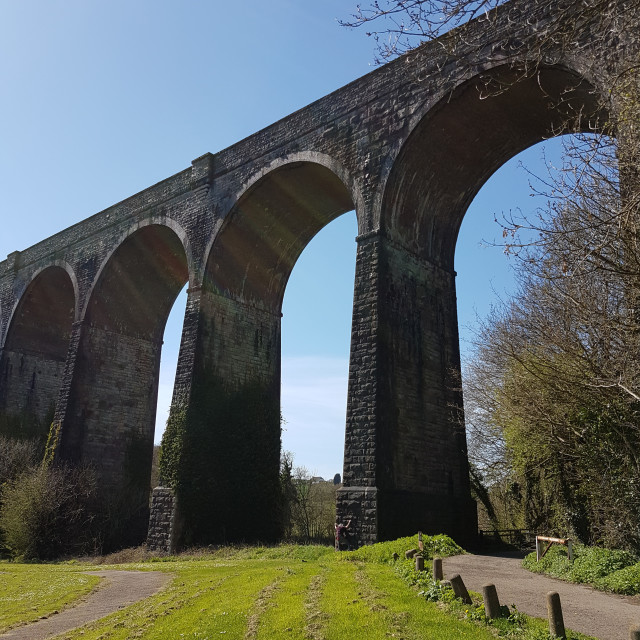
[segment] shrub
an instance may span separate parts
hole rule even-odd
[[[562,577],[567,578],[570,568],[570,564],[567,556],[567,552],[566,548],[554,545],[538,563],[536,560],[536,553],[531,553],[526,556],[522,563],[523,567],[533,572],[545,574],[557,577]]]
[[[74,469],[67,467],[49,467],[43,466],[30,468],[3,487],[1,497],[0,526],[6,546],[15,558],[48,560],[67,554],[84,553],[93,549],[95,543],[92,533],[96,481],[93,472],[87,469]]]
[[[36,439],[18,439],[7,437],[0,435],[0,487],[6,483],[13,480],[29,468],[34,466],[42,456],[41,446]]]
[[[601,578],[628,566],[633,564],[636,560],[632,554],[626,551],[592,547],[579,547],[579,553],[577,553],[569,574],[572,581],[583,583],[593,583]]]
[[[640,562],[614,572],[597,580],[594,584],[597,588],[625,595],[635,595],[640,593]]]
[[[566,548],[557,546],[552,547],[542,560],[536,563],[536,553],[529,554],[523,561],[523,565],[526,569],[538,573],[542,573],[574,582],[592,584],[598,588],[628,595],[640,593],[640,563],[635,564],[637,559],[634,555],[627,551],[577,545],[574,548],[574,563],[569,563]]]

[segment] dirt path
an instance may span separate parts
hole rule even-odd
[[[445,578],[459,573],[469,589],[480,592],[483,584],[494,583],[501,603],[509,605],[515,604],[519,611],[541,618],[547,618],[546,593],[555,590],[560,595],[565,625],[569,628],[605,640],[628,640],[630,624],[640,624],[640,598],[621,596],[599,592],[585,586],[573,584],[531,573],[521,567],[521,559],[517,557],[477,555],[464,555],[443,559],[443,567]]]
[[[162,588],[173,576],[172,574],[156,572],[106,570],[100,571],[86,572],[91,575],[96,575],[103,578],[99,586],[77,605],[34,623],[13,629],[0,636],[0,639],[25,640],[43,640],[98,619],[152,595]]]

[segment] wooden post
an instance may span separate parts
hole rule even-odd
[[[433,579],[439,581],[443,581],[443,573],[442,558],[434,557],[432,562],[433,574]]]
[[[536,562],[540,562],[541,548],[541,542],[536,535]]]
[[[470,597],[466,587],[460,575],[456,574],[450,578],[450,582],[454,592],[455,597],[462,599],[463,603],[468,604],[472,604],[472,601]]]
[[[552,637],[566,639],[566,634],[564,626],[563,618],[559,594],[556,592],[547,592],[547,604],[549,624],[549,630]]]
[[[486,584],[482,586],[482,590],[485,612],[485,614],[488,619],[492,619],[500,617],[500,606],[496,588],[494,584]]]
[[[422,555],[418,554],[415,557],[415,565],[416,571],[424,571],[424,558]]]
[[[568,558],[569,562],[573,562],[572,541],[570,540],[567,541],[568,554]]]
[[[630,640],[640,640],[640,626],[639,624],[635,624],[630,626],[630,634],[629,636]]]

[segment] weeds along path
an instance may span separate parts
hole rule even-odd
[[[468,588],[480,592],[483,585],[489,583],[495,584],[501,603],[516,606],[519,611],[535,617],[546,618],[546,594],[550,591],[558,591],[561,601],[565,625],[574,630],[605,640],[628,640],[630,624],[640,624],[640,596],[630,597],[603,593],[586,586],[569,583],[530,572],[521,567],[521,557],[503,555],[460,555],[443,559],[445,578],[455,574],[460,574]]]
[[[103,579],[99,586],[86,597],[81,603],[33,623],[13,629],[1,635],[0,639],[25,640],[42,640],[78,627],[106,616],[120,609],[152,595],[166,585],[173,575],[159,572],[105,570],[86,573],[98,576]]]

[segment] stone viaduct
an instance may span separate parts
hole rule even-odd
[[[465,431],[456,418],[462,401],[456,374],[460,367],[453,258],[458,229],[471,199],[495,170],[524,148],[563,131],[567,118],[582,113],[578,126],[588,130],[603,86],[594,71],[603,54],[582,43],[548,56],[531,74],[508,58],[513,39],[533,38],[549,14],[530,20],[530,3],[502,7],[497,25],[483,35],[487,21],[478,20],[469,27],[483,46],[457,44],[454,53],[441,40],[426,44],[222,151],[196,158],[187,169],[25,250],[12,253],[0,265],[0,411],[7,415],[29,415],[40,420],[55,411],[49,442],[56,459],[94,465],[122,523],[120,545],[144,541],[149,520],[149,484],[163,326],[178,292],[188,283],[188,297],[171,415],[163,443],[165,482],[178,494],[179,518],[172,518],[173,491],[157,492],[151,521],[154,536],[162,522],[171,523],[173,543],[277,538],[277,491],[280,445],[280,309],[289,273],[312,236],[335,218],[355,208],[358,229],[343,480],[338,499],[339,518],[353,518],[360,542],[370,542],[415,532],[447,532],[464,543],[476,533],[475,505],[470,496]],[[486,79],[500,80],[500,91],[486,91]]]

